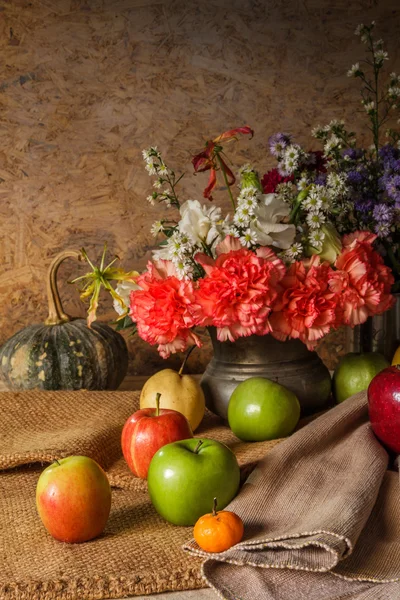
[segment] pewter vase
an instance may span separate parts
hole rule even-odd
[[[265,377],[285,386],[296,394],[299,400],[303,414],[310,414],[324,409],[329,402],[331,390],[331,379],[329,371],[317,354],[308,350],[304,344],[298,340],[278,341],[270,335],[260,336],[255,335],[240,338],[233,343],[229,341],[223,342],[218,341],[215,327],[208,327],[213,347],[214,354],[206,369],[201,381],[201,385],[205,394],[207,407],[213,412],[226,419],[229,400],[231,395],[238,384],[251,377]]]
[[[390,309],[380,315],[376,315],[368,318],[364,324],[351,328],[346,328],[345,337],[345,352],[353,352],[357,353],[364,352],[377,352],[382,354],[391,362],[394,354],[397,348],[400,344],[400,294],[394,294],[396,301],[395,305]]]

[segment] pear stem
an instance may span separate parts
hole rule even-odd
[[[213,505],[212,516],[215,517],[217,516],[217,499],[215,496],[213,500]]]
[[[194,450],[194,454],[195,453],[197,454],[200,448],[203,443],[203,441],[201,440],[199,440]]]
[[[182,376],[184,368],[185,368],[187,361],[189,357],[192,352],[196,347],[196,345],[194,345],[190,347],[190,348],[187,352],[178,373],[181,377]]]
[[[155,399],[156,405],[156,411],[155,416],[158,417],[160,413],[160,401],[161,393],[157,393],[156,396],[156,401]]]

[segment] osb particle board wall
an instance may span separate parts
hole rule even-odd
[[[150,208],[145,199],[152,185],[143,167],[141,149],[156,143],[171,166],[188,171],[181,188],[181,198],[200,198],[205,178],[191,175],[190,158],[206,139],[235,126],[250,124],[256,131],[255,139],[237,144],[231,155],[239,163],[251,161],[262,171],[273,165],[266,148],[267,137],[278,129],[293,133],[300,142],[311,142],[310,128],[342,117],[367,139],[364,116],[359,109],[358,83],[347,80],[346,71],[364,52],[353,32],[358,23],[374,20],[391,53],[391,70],[400,70],[398,46],[399,14],[398,0],[371,1],[321,0],[277,1],[215,0],[204,2],[161,0],[9,0],[0,4],[0,120],[0,344],[22,327],[46,318],[45,274],[52,257],[62,249],[85,247],[91,257],[98,258],[105,241],[126,268],[143,269],[155,244],[149,226],[165,212],[163,207]],[[131,373],[150,373],[165,363],[139,338],[128,341],[132,352]],[[82,273],[82,267],[70,261],[59,270],[65,310],[75,315],[85,314],[75,288],[65,282]],[[320,351],[331,363],[343,339],[339,335]],[[190,358],[192,370],[201,370],[210,356],[207,343],[204,351]],[[114,315],[105,301],[101,317],[108,320]],[[216,201],[227,207],[222,191],[216,194]],[[177,357],[168,364],[178,365]]]

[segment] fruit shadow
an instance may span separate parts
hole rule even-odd
[[[154,508],[154,515],[149,510],[149,500],[144,496],[142,502],[129,506],[118,507],[111,510],[106,529],[103,535],[109,538],[120,535],[124,532],[129,532],[135,530],[140,530],[141,533],[149,529],[153,530],[155,520],[159,518]]]

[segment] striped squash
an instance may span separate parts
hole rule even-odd
[[[64,259],[71,257],[80,258],[80,253],[73,251],[65,251],[56,257],[50,267],[48,281],[49,316],[45,323],[28,326],[15,334],[0,348],[0,377],[9,389],[20,390],[36,388],[46,390],[77,389],[98,390],[108,390],[117,389],[126,374],[128,365],[128,352],[124,338],[106,324],[97,322],[88,327],[85,319],[68,317],[63,311],[57,288],[56,275],[59,266]]]

